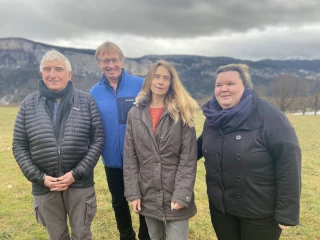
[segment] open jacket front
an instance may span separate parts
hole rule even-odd
[[[156,134],[153,133],[149,114],[147,106],[139,107],[135,106],[129,112],[128,116],[124,150],[124,171],[125,195],[128,201],[141,198],[142,206],[140,214],[163,221],[168,220],[184,220],[190,218],[196,213],[196,209],[193,190],[195,181],[197,161],[197,155],[196,136],[195,129],[183,124],[180,118],[176,125],[166,110],[158,123]],[[185,207],[178,210],[171,210],[171,202],[177,202]]]

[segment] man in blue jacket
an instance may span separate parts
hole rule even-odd
[[[96,101],[101,114],[105,133],[105,144],[102,152],[102,156],[108,184],[112,197],[112,204],[121,240],[134,240],[136,235],[132,225],[131,216],[128,204],[124,195],[123,166],[123,149],[126,126],[127,114],[133,105],[136,96],[139,92],[144,80],[140,77],[130,75],[122,68],[124,56],[120,48],[115,44],[111,42],[105,42],[97,48],[95,55],[99,67],[103,73],[102,79],[90,89],[90,94],[94,97]],[[144,217],[140,215],[139,239],[150,239]]]

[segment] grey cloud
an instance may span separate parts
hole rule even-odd
[[[317,58],[320,54],[320,0],[226,0],[222,1],[214,0],[99,0],[88,1],[84,0],[0,0],[0,37],[20,37],[55,45],[93,49],[106,40],[115,41],[124,51],[127,57],[138,57],[148,54],[190,54],[212,56],[226,56],[249,59],[302,57],[307,58]]]
[[[101,33],[127,34],[137,36],[170,38],[209,36],[232,32],[245,32],[251,29],[264,29],[269,26],[297,26],[305,23],[320,22],[320,17],[318,11],[320,7],[320,1],[312,0],[249,0],[245,1],[229,0],[221,1],[199,0],[180,0],[176,1],[168,0],[154,1],[150,0],[108,1],[98,0],[94,1],[76,0],[63,1],[41,0],[26,1],[18,0],[14,1],[2,0],[0,14],[0,28],[6,30],[6,34],[18,36],[18,34],[39,37],[45,35],[49,38],[60,36],[67,38],[90,34]],[[2,30],[0,36],[4,34]]]

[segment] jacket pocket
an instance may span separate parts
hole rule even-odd
[[[249,173],[246,173],[246,181],[248,182],[252,182],[256,183],[260,185],[266,185],[275,184],[276,178],[275,176],[271,177],[261,176]]]
[[[89,196],[86,202],[85,208],[85,224],[89,226],[90,226],[93,219],[95,215],[97,207],[96,201],[96,197],[95,192],[94,194]]]
[[[270,216],[274,214],[276,207],[276,199],[277,195],[276,182],[276,177],[266,177],[247,173],[246,175],[247,191],[245,192],[246,200],[246,205],[251,216],[258,216],[262,217],[266,216]]]
[[[46,226],[46,224],[43,214],[40,209],[36,204],[33,204],[34,212],[34,214],[38,223],[44,226]]]
[[[135,97],[118,97],[117,100],[116,105],[117,103],[118,117],[118,123],[121,124],[126,124],[127,118],[127,116],[129,111],[133,106],[134,100],[135,102]]]
[[[138,178],[139,184],[140,189],[133,189],[133,190],[136,195],[139,191],[140,192],[142,199],[151,199],[149,198],[153,195],[150,195],[150,192],[153,192],[154,188],[155,188],[154,177],[153,169],[148,166],[144,167],[140,167],[140,170]]]

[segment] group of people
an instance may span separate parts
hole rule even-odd
[[[247,65],[231,64],[219,67],[213,85],[214,93],[212,98],[201,107],[205,118],[202,134],[197,139],[195,129],[195,113],[199,106],[184,88],[172,63],[160,60],[152,65],[145,78],[131,75],[123,69],[124,56],[120,48],[112,42],[106,42],[97,48],[95,56],[97,63],[103,74],[101,80],[87,93],[72,87],[72,69],[69,61],[61,52],[49,51],[44,55],[40,64],[40,74],[39,91],[26,97],[21,104],[14,127],[13,142],[13,154],[24,175],[32,184],[35,217],[46,229],[51,240],[78,240],[93,239],[90,227],[97,208],[94,186],[94,168],[101,154],[112,199],[112,205],[121,240],[136,240],[128,201],[140,219],[138,238],[142,240],[187,240],[189,233],[189,219],[196,214],[194,187],[198,160],[203,157],[206,171],[206,180],[211,220],[215,232],[219,240],[278,240],[284,228],[299,224],[299,213],[301,185],[301,152],[295,131],[285,115],[267,101],[260,99],[252,89],[252,84]],[[71,229],[71,235],[68,228],[68,218]]]

